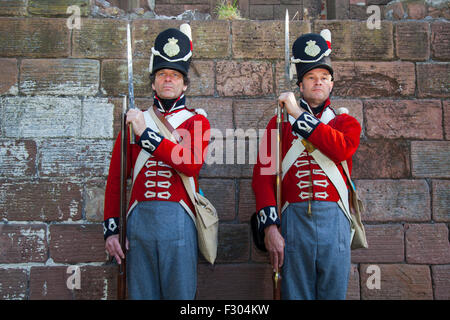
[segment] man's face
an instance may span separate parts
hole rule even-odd
[[[326,100],[329,96],[333,87],[333,83],[331,74],[327,69],[321,68],[316,68],[306,73],[303,77],[302,81],[299,85],[300,90],[302,94],[304,100],[312,107],[318,106]]]
[[[152,85],[152,89],[156,92],[157,96],[162,99],[177,99],[188,87],[184,85],[183,74],[175,70],[169,69],[161,69],[156,72],[155,76],[155,80]]]

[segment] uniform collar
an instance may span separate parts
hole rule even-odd
[[[324,111],[330,104],[331,103],[329,98],[328,98],[320,105],[314,108],[311,108],[307,102],[303,99],[301,97],[300,102],[300,106],[318,118],[320,118],[322,115]]]
[[[171,107],[167,110],[164,107],[160,98],[155,94],[154,99],[154,104],[160,112],[166,116],[170,114],[185,108],[185,95],[183,94],[175,100],[175,101]]]

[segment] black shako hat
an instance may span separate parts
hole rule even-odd
[[[180,25],[180,30],[173,28],[168,29],[162,32],[156,37],[154,45],[151,50],[151,55],[149,67],[150,74],[152,74],[159,70],[164,68],[177,70],[186,76],[188,74],[192,53],[192,44],[191,29],[188,23]]]
[[[297,85],[302,81],[304,74],[315,68],[324,68],[328,70],[333,77],[333,70],[331,64],[331,60],[329,56],[331,52],[331,34],[328,29],[324,29],[318,34],[311,33],[302,35],[294,42],[292,50],[293,56],[290,61],[296,66],[297,79],[298,77]]]

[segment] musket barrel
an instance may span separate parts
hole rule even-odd
[[[127,98],[126,95],[123,99],[123,108],[121,126],[121,167],[120,174],[121,172],[120,199],[119,233],[119,241],[125,256],[122,260],[119,266],[118,277],[118,291],[117,298],[120,300],[126,299],[127,286],[126,285],[126,225],[127,203],[127,137],[126,122]]]

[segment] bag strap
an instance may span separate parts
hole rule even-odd
[[[162,135],[170,140],[176,139],[173,134],[174,130],[171,133],[170,128],[174,129],[170,124],[160,112],[154,107],[149,111],[149,112],[159,129]],[[182,180],[184,186],[191,200],[194,205],[198,202],[196,192],[194,192],[195,188],[195,181],[193,177],[188,177],[184,174],[176,170],[175,170]],[[160,118],[155,110],[159,112],[159,115],[163,118]]]
[[[181,141],[181,138],[179,134],[178,133],[167,120],[162,114],[156,107],[157,106],[153,105],[153,111],[154,113],[160,121],[169,131],[173,136],[177,142],[178,143],[182,142]]]
[[[348,165],[346,160],[345,160],[341,162],[341,164],[348,179],[350,183],[350,185],[353,191],[356,192],[356,189],[351,178],[351,174],[350,176]]]

